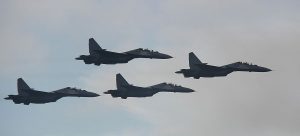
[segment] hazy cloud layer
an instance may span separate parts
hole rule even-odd
[[[106,135],[110,136],[119,135],[175,135],[238,136],[242,135],[251,136],[298,136],[300,132],[300,108],[298,104],[300,99],[300,94],[298,89],[300,62],[298,61],[300,48],[299,43],[300,29],[299,2],[294,0],[283,1],[279,0],[272,1],[266,0],[243,1],[237,0],[222,1],[194,0],[182,1],[178,0],[148,1],[129,0],[125,1],[77,1],[72,0],[58,1],[52,0],[40,1],[36,0],[26,1],[15,1],[0,1],[0,4],[0,63],[1,98],[7,95],[16,93],[16,78],[23,76],[33,88],[50,91],[67,86],[74,86],[100,93],[115,88],[115,73],[121,73],[131,83],[142,86],[148,86],[162,82],[170,82],[182,85],[198,91],[190,94],[168,93],[160,93],[150,98],[142,98],[114,99],[107,95],[91,99],[77,99],[67,98],[51,104],[25,106],[2,100],[0,105],[2,113],[0,127],[0,135],[29,135],[33,136],[70,135]],[[88,41],[89,37],[94,37],[103,48],[120,52],[140,47],[157,50],[171,55],[175,58],[168,60],[157,60],[137,59],[125,64],[110,66],[105,64],[98,67],[74,60],[79,54],[88,54]],[[222,65],[237,61],[245,61],[268,67],[275,70],[269,73],[234,73],[225,78],[187,79],[173,73],[179,69],[188,67],[188,54],[191,50],[204,62],[217,65]]]

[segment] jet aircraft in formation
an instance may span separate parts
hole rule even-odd
[[[237,71],[259,72],[267,72],[271,71],[271,69],[247,63],[239,62],[234,63],[222,66],[217,66],[209,65],[206,63],[202,63],[196,56],[192,51],[190,54],[189,52],[189,69],[181,69],[180,71],[174,72],[176,73],[185,75],[183,76],[186,77],[192,77],[196,79],[198,79],[201,77],[217,77],[226,76],[231,73]]]
[[[93,38],[89,38],[89,55],[82,55],[75,59],[78,60],[83,60],[85,64],[94,64],[98,66],[102,64],[112,64],[127,63],[131,60],[137,58],[164,59],[168,59],[172,58],[171,56],[155,51],[140,48],[121,53],[111,52],[101,48],[97,42]],[[79,89],[68,87],[60,89],[55,91],[49,92],[44,92],[35,90],[29,87],[22,78],[17,79],[18,95],[10,95],[3,99],[12,100],[16,104],[24,103],[26,105],[33,103],[42,104],[50,102],[54,102],[63,97],[95,97],[99,96],[98,94]],[[192,51],[189,55],[189,69],[182,69],[174,73],[182,74],[186,77],[192,77],[198,79],[201,77],[217,77],[226,76],[231,73],[237,71],[260,72],[267,72],[271,71],[271,69],[247,63],[239,62],[234,63],[222,66],[217,66],[209,65],[200,61]],[[150,97],[159,92],[174,92],[187,93],[194,92],[194,90],[174,84],[162,83],[155,85],[147,87],[143,87],[135,86],[130,84],[123,78],[121,74],[116,74],[116,80],[117,90],[109,90],[103,93],[105,94],[109,94],[113,97],[120,97],[125,100],[128,97]]]
[[[90,38],[89,41],[89,51],[90,55],[81,55],[78,57],[74,59],[79,60],[83,60],[85,64],[94,64],[98,66],[102,64],[110,64],[127,63],[131,60],[137,58],[141,58],[160,59],[168,59],[172,58],[171,56],[166,54],[160,53],[156,51],[145,49],[140,48],[121,53],[113,52],[105,50],[107,49],[102,49],[96,41],[92,38]]]
[[[106,92],[103,93],[107,94],[111,94],[112,97],[122,97],[120,98],[125,99],[128,97],[150,97],[159,92],[174,92],[187,93],[194,92],[194,90],[177,85],[172,84],[162,83],[155,85],[147,87],[143,87],[135,86],[130,84],[125,80],[121,74],[117,74],[116,77],[116,81],[117,89],[115,90],[109,90]]]
[[[68,87],[60,89],[55,91],[49,92],[44,92],[35,90],[29,87],[22,78],[19,78],[17,81],[18,95],[7,95],[9,96],[3,99],[10,100],[11,100],[16,104],[24,103],[24,105],[28,105],[31,103],[42,104],[51,102],[55,102],[59,99],[63,97],[95,97],[99,96],[98,94],[79,89]]]

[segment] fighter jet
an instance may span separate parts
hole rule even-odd
[[[237,62],[230,64],[222,66],[219,66],[207,65],[207,63],[202,63],[196,56],[193,52],[189,53],[189,65],[190,69],[181,69],[180,71],[174,72],[179,74],[183,73],[184,77],[192,77],[196,79],[198,79],[201,77],[217,77],[226,76],[231,73],[237,71],[259,72],[267,72],[271,71],[271,69],[243,62]]]
[[[159,92],[176,92],[187,93],[194,92],[194,90],[177,85],[165,83],[162,83],[148,87],[140,87],[129,84],[122,76],[121,74],[117,74],[116,77],[116,81],[117,89],[115,90],[109,90],[106,92],[103,93],[106,94],[111,94],[112,97],[122,97],[120,98],[125,99],[128,97],[150,97]]]
[[[18,95],[7,95],[9,96],[3,99],[10,100],[11,100],[16,104],[24,103],[24,105],[29,105],[30,103],[41,104],[52,102],[56,102],[59,99],[63,97],[95,97],[99,96],[98,94],[79,89],[68,87],[60,89],[55,91],[49,92],[44,92],[35,90],[29,87],[22,78],[19,78],[17,81]]]
[[[156,51],[145,49],[140,48],[121,53],[113,52],[105,50],[107,49],[102,49],[96,41],[92,38],[90,38],[89,41],[89,51],[90,55],[81,55],[78,57],[74,59],[79,60],[83,60],[85,64],[94,64],[98,66],[102,64],[110,64],[127,63],[131,60],[135,58],[141,58],[160,59],[168,59],[172,58],[172,57],[166,54],[163,54]]]

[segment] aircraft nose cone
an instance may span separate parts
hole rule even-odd
[[[187,93],[195,92],[195,91],[189,88],[184,87],[180,87],[179,89],[178,87],[178,92]]]
[[[162,59],[169,59],[174,57],[171,56],[166,54],[162,54],[160,55]]]
[[[96,97],[101,96],[99,94],[95,93],[90,93],[91,98],[92,97]]]
[[[267,68],[266,67],[266,72],[268,72],[273,71],[271,69]]]
[[[186,92],[196,92],[194,90],[190,89],[189,90],[187,87]]]
[[[168,55],[167,54],[165,58],[169,59],[174,58],[172,56]]]
[[[272,70],[268,68],[262,67],[261,70],[261,72],[268,72],[272,71]]]
[[[168,55],[165,54],[165,58],[167,59],[174,58],[172,56]]]

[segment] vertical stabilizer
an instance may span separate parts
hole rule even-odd
[[[103,50],[102,49],[96,41],[92,38],[90,38],[89,41],[89,51],[90,55],[94,55],[99,53],[97,51]]]
[[[190,52],[189,55],[189,65],[191,69],[196,68],[197,68],[196,64],[202,64],[202,63],[193,52]]]
[[[18,93],[21,95],[26,93],[24,91],[26,90],[30,90],[30,88],[25,82],[22,78],[19,78],[17,81],[17,83]]]
[[[129,85],[129,84],[124,78],[121,74],[117,74],[116,77],[117,89],[119,89],[125,86]]]

